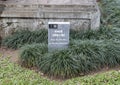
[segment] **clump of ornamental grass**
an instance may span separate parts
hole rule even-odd
[[[38,58],[40,60],[48,50],[47,45],[45,44],[34,44],[30,45],[27,45],[23,46],[20,50],[20,56],[21,64],[28,67],[35,66],[36,66],[36,61],[38,61]]]
[[[104,53],[106,60],[105,64],[109,67],[112,68],[110,67],[115,67],[119,65],[120,65],[120,41],[109,41],[104,45],[103,46],[105,51],[105,55]],[[105,42],[104,41],[104,43],[105,43]]]
[[[113,39],[118,39],[119,41],[120,37],[120,29],[119,28],[115,28],[102,26],[100,29],[96,30],[90,30],[92,29],[86,30],[78,30],[80,31],[71,29],[70,34],[70,36],[71,40],[78,39],[84,40],[88,39],[91,40],[89,39],[100,40],[104,40],[108,39],[106,40]]]
[[[71,42],[69,48],[67,49],[62,50],[58,51],[48,52],[43,53],[42,57],[39,58],[33,61],[37,62],[35,63],[39,70],[45,74],[49,75],[50,76],[65,78],[68,78],[80,75],[83,75],[92,71],[95,71],[105,67],[110,67],[108,68],[114,67],[118,65],[120,65],[120,41],[112,40],[79,40],[75,40]],[[32,51],[25,51],[27,53],[24,53],[24,49],[23,52],[22,50],[23,55],[21,55],[21,59],[22,58],[24,58],[26,55],[25,55],[24,54],[29,54],[32,55],[31,53],[35,53],[37,54],[33,55],[35,56],[36,56],[40,55],[38,54],[37,53],[40,53],[39,50],[34,51],[31,50],[38,47],[38,46],[35,47],[30,50]],[[41,48],[37,48],[40,49],[41,51],[42,46],[41,44]],[[26,57],[26,59],[30,59],[28,58]],[[29,50],[31,49],[26,49]],[[22,56],[24,55],[23,57]],[[31,57],[32,59],[32,56]],[[26,60],[25,61],[26,63]]]
[[[79,75],[79,64],[78,66],[77,61],[74,57],[70,51],[71,50],[64,50],[60,51],[56,51],[51,53],[47,53],[43,58],[42,61],[38,61],[38,65],[37,65],[40,70],[41,71],[45,74],[47,74],[47,75],[56,77],[63,78],[73,77],[77,75],[78,73]]]
[[[99,69],[103,66],[105,66],[105,56],[104,47],[101,47],[101,42],[103,43],[102,41],[88,40],[82,40],[84,41],[80,40],[76,40],[72,42],[70,48],[71,46],[71,49],[74,55],[76,56],[77,60],[79,60],[79,62],[78,62],[80,66],[80,72],[85,73],[87,73],[93,70],[95,70]]]
[[[85,41],[79,40],[80,41],[76,40],[78,41],[73,41],[71,44],[72,51],[74,54],[74,55],[78,54],[76,55],[81,55],[81,53],[84,57],[84,59],[86,55],[90,63],[87,64],[90,65],[86,68],[89,68],[91,65],[91,68],[97,69],[105,66],[112,67],[117,66],[115,65],[120,65],[120,41],[110,40],[101,40],[97,41],[93,40],[83,40]],[[87,70],[85,71],[90,71],[88,70]],[[80,60],[82,60],[81,58]],[[87,60],[86,58],[85,60]]]
[[[21,30],[14,33],[14,34],[3,39],[2,44],[4,46],[8,47],[9,48],[16,49],[21,47],[26,44],[39,43],[47,43],[47,38],[48,34],[47,36],[47,30],[46,29],[42,29],[40,30],[33,31],[25,30]]]
[[[9,47],[7,48],[17,49],[21,47],[26,44],[41,43],[47,43],[48,37],[48,33],[46,29],[43,29],[34,31],[24,30],[18,31],[12,35],[7,37],[3,39],[2,44],[4,46]],[[78,30],[80,31],[76,30],[70,30],[70,41],[75,40],[73,39],[78,39],[85,40],[87,39],[92,40],[90,39],[99,40],[110,40],[108,39],[120,40],[120,30],[117,28],[112,28],[104,27],[99,28],[101,29],[95,30]]]
[[[119,12],[120,8],[120,0],[100,0],[101,16],[101,24],[104,25],[109,26],[109,25],[117,27],[120,27],[120,10]]]

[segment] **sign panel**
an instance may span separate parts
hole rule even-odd
[[[70,26],[70,22],[49,22],[48,25],[48,47],[49,51],[58,50],[64,49],[68,47],[69,43],[69,34]]]

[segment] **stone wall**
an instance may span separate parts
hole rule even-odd
[[[61,2],[62,0],[59,0],[59,2],[56,2],[56,0],[46,1],[48,0],[39,0],[38,4],[37,2],[36,4],[37,0],[33,0],[32,0],[27,3],[24,2],[28,0],[19,1],[21,0],[11,0],[11,2],[9,1],[4,2],[0,2],[0,6],[4,6],[5,7],[1,8],[0,17],[0,26],[2,29],[1,35],[4,36],[6,36],[13,33],[15,31],[21,29],[27,29],[34,30],[43,28],[47,29],[48,22],[51,21],[56,21],[61,22],[65,21],[66,22],[70,22],[71,24],[71,29],[98,29],[100,25],[100,13],[99,8],[95,0],[74,0],[74,2],[69,0],[64,0],[66,2],[62,3]],[[34,3],[32,2],[34,1]]]

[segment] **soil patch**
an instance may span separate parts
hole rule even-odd
[[[10,57],[10,61],[16,63],[18,63],[19,59],[18,52],[18,50],[6,49],[8,48],[1,47],[0,49],[0,53],[2,56],[3,57]]]

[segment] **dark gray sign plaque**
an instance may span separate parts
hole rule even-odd
[[[70,26],[70,22],[49,22],[48,25],[48,49],[49,51],[56,50],[64,49],[68,47],[69,41],[69,34]]]

